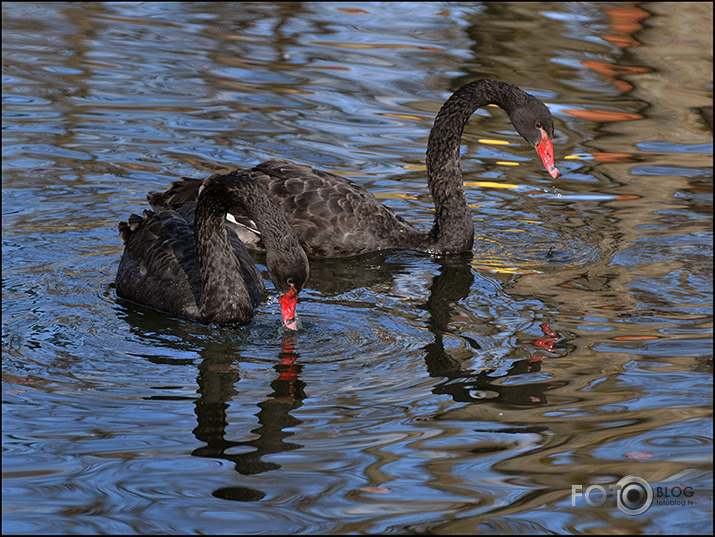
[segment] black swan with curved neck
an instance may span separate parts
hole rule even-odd
[[[511,84],[483,79],[463,85],[443,105],[437,115],[428,138],[426,159],[427,181],[435,206],[435,218],[431,230],[425,233],[415,228],[377,200],[375,196],[361,186],[343,177],[283,160],[269,160],[252,168],[257,180],[266,190],[284,213],[310,258],[329,258],[355,256],[386,250],[410,250],[438,254],[464,253],[472,250],[474,229],[464,189],[460,163],[460,144],[464,127],[475,110],[489,104],[495,104],[505,110],[518,133],[536,150],[549,174],[555,179],[558,175],[553,156],[553,119],[548,109],[541,101]],[[176,208],[195,198],[201,179],[182,178],[163,193],[151,193],[148,197],[152,206],[158,208],[166,206]],[[264,249],[259,231],[240,208],[232,208],[230,217],[237,225],[237,233],[249,248]]]
[[[296,329],[295,309],[298,295],[309,275],[308,258],[283,214],[255,180],[256,171],[241,170],[223,175],[214,175],[204,180],[197,191],[197,201],[185,204],[176,211],[167,208],[157,212],[145,211],[143,216],[131,215],[128,221],[119,223],[120,234],[125,246],[116,277],[116,291],[118,296],[179,316],[207,323],[244,323],[252,318],[254,309],[265,295],[265,288],[262,276],[244,245],[227,225],[226,215],[229,209],[240,210],[252,220],[260,232],[266,251],[266,265],[271,279],[280,296],[283,323],[287,328]]]

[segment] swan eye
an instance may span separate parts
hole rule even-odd
[[[537,122],[535,126],[539,129],[543,129],[543,125],[539,122]]]

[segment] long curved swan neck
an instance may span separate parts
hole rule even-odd
[[[471,250],[473,242],[474,230],[463,184],[460,160],[461,139],[465,125],[476,109],[489,104],[496,104],[509,113],[515,105],[519,93],[524,93],[514,86],[502,82],[482,79],[466,84],[454,93],[442,106],[436,117],[428,138],[426,162],[428,184],[436,209],[434,225],[430,233],[430,251],[437,253],[459,253]]]
[[[272,281],[281,296],[290,290],[291,285],[295,285],[294,292],[299,292],[308,276],[309,266],[307,257],[293,229],[282,212],[253,176],[259,173],[252,170],[238,170],[221,177],[226,183],[231,205],[240,208],[256,225],[266,251],[266,265]]]
[[[253,310],[248,291],[242,275],[240,264],[233,250],[225,223],[225,217],[228,210],[227,199],[224,185],[210,177],[204,182],[199,193],[194,222],[196,247],[200,266],[202,283],[201,300],[199,306],[199,320],[211,318],[212,322],[223,323],[238,319],[247,319],[252,316]]]

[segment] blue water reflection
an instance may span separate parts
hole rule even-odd
[[[540,3],[54,3],[3,3],[3,533],[446,533],[607,533],[706,532],[712,525],[712,89],[711,4]],[[429,128],[440,105],[462,83],[484,77],[513,82],[547,102],[556,122],[556,159],[563,176],[553,182],[498,108],[479,110],[464,131],[462,154],[466,191],[475,226],[475,249],[470,255],[440,258],[397,252],[350,260],[314,262],[298,308],[303,327],[296,334],[283,329],[273,291],[248,326],[221,328],[178,319],[116,298],[113,283],[122,247],[116,224],[146,207],[145,195],[174,181],[281,157],[336,173],[360,183],[406,219],[427,230],[434,210],[425,182],[424,153]],[[602,508],[571,500],[572,485],[613,484],[626,475],[642,476],[656,486],[691,486],[691,504],[653,506],[641,516],[627,516],[609,499]]]

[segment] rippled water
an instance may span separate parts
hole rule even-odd
[[[700,533],[712,528],[712,8],[710,3],[337,3],[3,3],[3,533],[545,533],[579,532]],[[463,168],[477,236],[473,255],[437,259],[403,252],[311,265],[311,279],[298,304],[303,327],[295,334],[282,330],[274,293],[246,327],[218,328],[184,321],[117,299],[112,285],[122,248],[116,223],[145,207],[145,195],[181,176],[197,177],[277,156],[340,173],[364,185],[403,216],[427,229],[433,216],[422,165],[427,134],[440,103],[461,84],[483,76],[513,82],[547,102],[555,118],[558,180],[553,182],[498,109],[479,110],[465,131]],[[630,515],[617,508],[612,494],[601,507],[572,496],[572,486],[612,485],[628,475],[644,478],[659,496],[644,514]],[[662,492],[693,492],[669,504]]]

